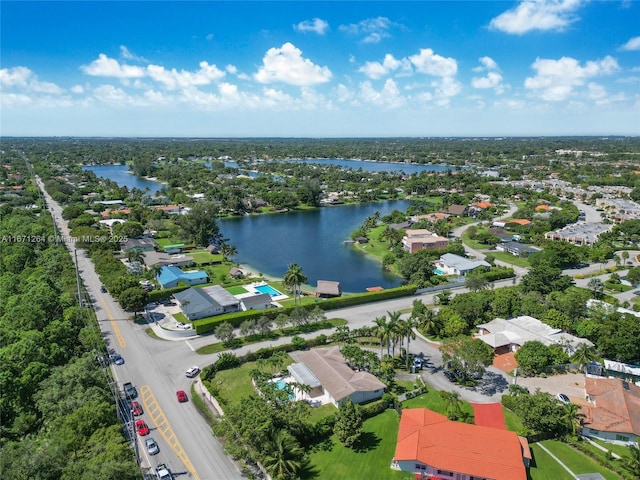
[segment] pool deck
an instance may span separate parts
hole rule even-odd
[[[233,295],[237,298],[240,299],[256,295],[262,293],[254,287],[265,285],[268,285],[268,283],[264,281],[260,281],[258,282],[254,282],[250,284],[244,285],[242,286],[249,292],[247,293]],[[280,292],[278,292],[282,294],[276,296],[272,296],[272,301],[277,301],[284,300],[290,298],[288,295],[283,294]]]

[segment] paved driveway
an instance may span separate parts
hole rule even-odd
[[[554,375],[546,378],[534,377],[527,378],[525,377],[517,377],[517,384],[526,387],[532,394],[538,388],[542,391],[555,395],[559,393],[563,393],[567,395],[573,403],[580,404],[586,404],[585,395],[585,375],[582,373],[569,373],[571,374]]]

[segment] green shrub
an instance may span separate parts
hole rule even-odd
[[[148,295],[149,302],[156,302],[161,300],[168,299],[174,294],[185,290],[190,287],[186,286],[181,286],[177,287],[165,289],[157,290],[150,291]]]

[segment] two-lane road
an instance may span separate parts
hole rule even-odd
[[[150,434],[160,446],[160,454],[150,457],[144,450],[144,437],[138,438],[141,457],[147,462],[152,471],[158,463],[166,463],[174,474],[186,474],[190,478],[204,480],[231,480],[243,478],[237,466],[223,451],[222,447],[191,401],[184,403],[177,402],[176,391],[185,390],[190,398],[191,379],[185,377],[185,370],[195,362],[188,353],[194,354],[185,343],[161,341],[146,335],[146,324],[136,324],[129,320],[130,314],[122,310],[120,306],[110,295],[101,293],[101,282],[90,259],[83,250],[76,250],[66,223],[62,218],[62,209],[48,194],[39,178],[37,182],[43,193],[56,223],[59,233],[77,264],[83,284],[91,298],[99,325],[108,347],[120,353],[126,362],[122,365],[112,366],[114,375],[120,387],[125,382],[131,381],[137,388],[139,396],[137,400],[144,406],[143,418],[152,430]]]

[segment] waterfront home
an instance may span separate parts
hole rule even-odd
[[[209,280],[206,272],[202,271],[191,271],[183,272],[180,268],[173,266],[163,266],[158,275],[157,279],[162,288],[172,288],[178,286],[179,283],[184,283],[187,285],[197,285],[209,282]]]
[[[124,254],[130,251],[149,252],[154,251],[156,247],[156,243],[153,238],[145,237],[139,238],[130,238],[125,241],[121,243],[121,249]]]
[[[190,288],[181,292],[175,293],[173,296],[178,303],[182,312],[189,320],[193,320],[241,310],[240,309],[240,301],[220,286],[216,285],[202,288]]]
[[[268,293],[258,293],[260,294],[245,296],[240,299],[240,303],[241,309],[245,311],[250,310],[261,310],[273,307],[272,306],[272,296]]]
[[[405,235],[402,240],[403,249],[410,253],[414,253],[420,250],[432,250],[446,248],[449,242],[448,239],[438,235],[437,234],[425,229],[417,229],[415,230],[406,230]]]

